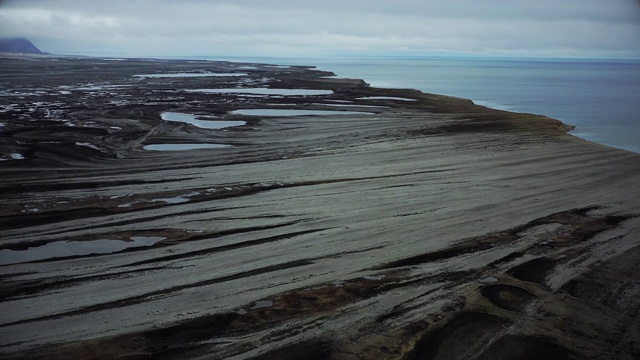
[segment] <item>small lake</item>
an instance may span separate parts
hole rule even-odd
[[[370,112],[326,110],[307,110],[285,109],[242,109],[233,111],[230,113],[236,115],[257,116],[321,116],[344,115],[370,115],[375,114]]]
[[[269,95],[294,96],[305,96],[328,95],[335,94],[332,90],[299,89],[267,88],[213,88],[209,89],[191,89],[185,91],[191,92],[214,93],[248,94]]]
[[[211,129],[221,129],[230,127],[246,125],[246,121],[236,121],[214,120],[208,120],[202,119],[203,116],[192,114],[187,113],[169,112],[163,112],[160,114],[162,119],[166,121],[179,122],[187,123],[195,126],[200,128]]]

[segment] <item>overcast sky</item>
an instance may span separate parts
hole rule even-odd
[[[576,57],[623,57],[640,58],[640,0],[317,0],[98,0],[0,0],[0,37],[25,36],[43,51],[60,54],[94,54],[118,56],[314,56],[367,55],[466,55]]]

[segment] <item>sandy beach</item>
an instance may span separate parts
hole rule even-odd
[[[640,353],[640,155],[584,141],[565,133],[572,127],[544,116],[493,110],[467,100],[404,89],[375,89],[359,79],[344,79],[307,67],[225,62],[5,56],[0,59],[0,206],[0,359],[299,359],[638,359]]]

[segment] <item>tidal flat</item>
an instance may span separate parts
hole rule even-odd
[[[513,113],[475,105],[472,101],[406,89],[378,89],[359,79],[344,79],[310,67],[205,61],[88,58],[6,55],[0,58],[0,253],[21,255],[0,265],[0,359],[300,359],[638,359],[640,347],[640,155],[584,141],[566,133],[572,127],[541,115]],[[164,119],[162,114],[186,114],[238,125],[220,128]],[[146,150],[173,145],[224,144],[213,148],[165,151]],[[73,245],[72,251],[43,252],[49,247]],[[272,116],[245,115],[250,110],[272,110]],[[241,93],[238,88],[279,90]],[[305,116],[291,111],[317,111],[317,115]],[[199,89],[231,89],[208,93]]]

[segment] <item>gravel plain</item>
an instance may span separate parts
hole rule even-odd
[[[0,358],[83,359],[144,358],[201,359],[637,359],[640,355],[640,155],[591,143],[566,134],[572,127],[543,116],[493,110],[465,100],[406,89],[376,89],[357,79],[341,79],[309,67],[184,60],[112,59],[6,55],[0,59]]]

